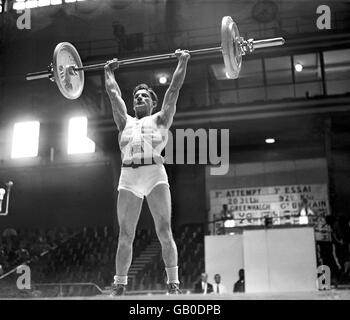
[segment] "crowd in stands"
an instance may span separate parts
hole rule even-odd
[[[103,289],[110,287],[115,271],[115,253],[117,246],[117,236],[111,228],[107,227],[86,228],[75,237],[68,241],[57,249],[50,252],[34,264],[34,271],[32,276],[36,283],[47,282],[57,283],[62,282],[68,283],[73,282],[93,282]],[[178,244],[179,260],[179,273],[184,288],[190,288],[200,272],[204,267],[204,234],[201,226],[196,225],[192,226],[182,226],[175,234],[175,240]],[[143,269],[133,277],[129,277],[129,283],[128,287],[130,291],[166,290],[165,272],[158,272],[164,269],[163,261],[161,257],[160,245],[159,250],[152,260],[144,264]],[[153,242],[157,241],[154,231],[149,229],[145,230],[140,229],[136,231],[133,254],[133,261]]]
[[[58,228],[47,230],[6,229],[0,230],[0,282],[2,281],[1,276],[22,263],[30,264],[32,281],[35,290],[49,292],[45,285],[51,283],[51,296],[58,296],[95,295],[110,287],[115,271],[115,253],[117,246],[118,234],[112,227],[103,226],[99,227],[87,227],[78,229],[66,228]],[[192,225],[183,225],[174,230],[174,237],[178,247],[179,269],[179,277],[185,292],[194,292],[194,285],[200,278],[205,269],[204,262],[204,225]],[[341,226],[337,220],[327,222],[332,225],[332,243],[317,243],[318,265],[323,264],[330,265],[333,283],[349,283],[350,277],[349,235],[347,227]],[[151,260],[145,262],[141,269],[130,278],[128,290],[132,292],[139,291],[166,290],[166,273],[159,270],[164,270],[164,265],[161,255],[160,245]],[[133,260],[141,256],[152,243],[157,243],[157,238],[154,231],[150,229],[137,229],[134,245]],[[87,285],[58,285],[73,283],[84,283]]]
[[[6,228],[0,231],[0,276],[20,264],[33,259],[37,259],[46,252],[55,248],[66,241],[77,232],[80,231],[62,227],[60,228],[55,228],[46,230],[40,229],[24,229]]]
[[[178,252],[179,272],[179,276],[183,288],[190,289],[200,273],[204,268],[204,236],[203,225],[184,225],[178,228],[174,233],[174,239],[177,245]],[[158,256],[145,266],[144,270],[135,278],[135,285],[131,285],[133,290],[166,290],[166,275],[164,269],[164,264],[160,250]]]
[[[10,229],[2,230],[0,262],[3,274],[9,271],[22,263],[30,261],[31,275],[32,282],[38,290],[44,289],[42,284],[53,283],[93,283],[103,290],[111,285],[115,271],[115,252],[117,247],[118,235],[112,227],[88,227],[78,230],[63,228],[51,230],[20,230]],[[184,288],[190,288],[204,267],[204,232],[201,225],[184,225],[174,232],[179,254],[179,274]],[[136,274],[134,278],[130,277],[129,290],[134,291],[141,290],[166,290],[165,272],[158,272],[164,269],[160,246],[159,250],[151,261],[145,263],[143,269]],[[135,237],[133,255],[134,260],[153,242],[158,242],[154,231],[149,229],[145,230],[138,229]],[[96,287],[91,286],[81,287],[57,286],[56,293],[67,295],[75,295],[89,291],[97,295]]]

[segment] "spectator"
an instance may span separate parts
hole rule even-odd
[[[201,279],[195,283],[194,289],[194,293],[197,293],[208,294],[213,292],[213,285],[207,282],[208,276],[206,273],[202,273],[201,275]]]
[[[301,206],[299,213],[299,216],[307,216],[314,215],[314,213],[312,209],[310,207],[308,203],[308,201],[306,197],[302,197],[302,201]]]
[[[345,216],[341,216],[336,217],[334,222],[331,228],[332,241],[333,249],[333,255],[337,265],[338,269],[339,282],[344,282],[346,276],[347,270],[347,263],[349,260],[349,256],[348,245],[346,242],[347,238],[346,231],[343,226],[346,225],[346,220]]]
[[[16,252],[16,260],[13,262],[17,265],[21,264],[29,260],[30,259],[30,255],[27,249],[23,248],[19,248]]]
[[[234,285],[233,291],[234,293],[241,292],[245,292],[245,284],[244,269],[240,269],[238,275],[239,275],[239,279]]]
[[[3,248],[0,244],[0,263],[2,266],[3,270],[7,270],[8,266],[8,260],[7,255],[5,251],[4,246]]]
[[[221,217],[222,220],[232,219],[232,215],[228,209],[228,208],[227,204],[223,204],[222,206]]]
[[[226,287],[221,283],[221,275],[219,274],[215,274],[214,278],[215,284],[213,286],[213,293],[216,294],[223,294],[227,293]]]

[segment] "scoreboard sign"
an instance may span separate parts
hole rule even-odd
[[[330,231],[328,226],[326,225],[324,217],[330,214],[327,186],[326,184],[311,184],[309,185],[290,185],[247,188],[241,188],[214,190],[210,190],[210,211],[212,215],[220,216],[224,204],[226,204],[229,212],[235,219],[236,225],[240,226],[251,225],[263,225],[265,216],[272,217],[274,222],[279,224],[294,223],[295,217],[299,215],[302,198],[307,198],[309,207],[313,213],[309,220],[315,226],[316,240],[330,241]]]

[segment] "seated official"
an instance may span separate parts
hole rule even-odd
[[[234,285],[233,292],[236,293],[241,292],[245,292],[245,282],[244,273],[244,269],[240,269],[238,275],[239,275],[239,279]]]
[[[214,279],[215,283],[213,285],[213,293],[216,294],[223,294],[227,293],[226,287],[221,283],[221,275],[219,274],[215,274]]]
[[[194,293],[197,293],[208,294],[213,292],[213,285],[207,282],[208,276],[206,273],[202,273],[201,275],[201,279],[197,282],[195,284],[194,289]]]

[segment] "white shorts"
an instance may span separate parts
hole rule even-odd
[[[163,164],[155,164],[153,165],[148,165],[137,167],[139,168],[123,167],[121,168],[121,172],[119,180],[118,191],[122,189],[130,191],[136,195],[137,197],[144,198],[144,196],[148,196],[155,186],[159,184],[165,184],[169,187],[168,179],[166,171]]]

